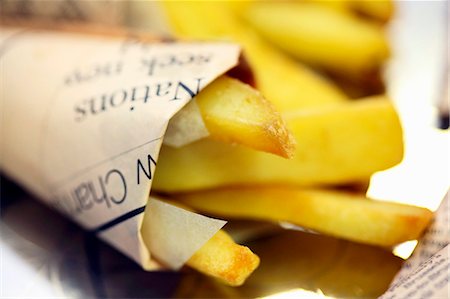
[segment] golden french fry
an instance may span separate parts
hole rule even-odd
[[[361,0],[357,1],[349,1],[349,6],[355,10],[356,12],[373,19],[384,23],[385,22],[389,21],[392,17],[394,13],[394,4],[392,0],[383,0],[379,1],[365,0]]]
[[[215,277],[232,286],[238,286],[243,284],[250,275],[259,265],[259,257],[253,253],[251,251],[248,247],[236,244],[227,233],[222,230],[220,230],[188,260],[187,265],[207,275]]]
[[[250,41],[244,44],[245,52],[255,74],[257,87],[267,99],[274,103],[274,104],[280,112],[289,111],[318,106],[326,104],[343,102],[348,100],[348,97],[333,83],[324,77],[320,76],[304,65],[291,59],[291,58],[271,47],[256,36],[247,39]]]
[[[313,3],[277,3],[257,2],[247,8],[243,15],[246,21],[250,24],[263,36],[287,52],[305,62],[334,72],[352,77],[357,77],[370,73],[379,68],[389,55],[388,43],[384,33],[380,26],[359,19],[351,14]]]
[[[277,50],[262,40],[252,31],[241,23],[234,15],[227,3],[217,2],[204,2],[200,1],[190,2],[169,2],[162,3],[168,20],[174,32],[178,37],[194,39],[220,39],[230,40],[240,43],[244,49],[244,53],[250,64],[255,75],[257,87],[267,99],[274,103],[278,110],[284,111],[330,103],[345,101],[347,97],[332,83]]]
[[[262,188],[248,187],[243,188],[221,189],[182,194],[178,196],[182,203],[198,210],[223,217],[232,217],[278,221],[286,221],[301,226],[316,230],[323,233],[357,242],[383,246],[392,246],[402,242],[419,238],[434,214],[427,209],[395,203],[370,200],[363,200],[364,196],[346,192],[315,189],[267,187]]]
[[[286,115],[286,121],[297,141],[296,151],[293,159],[289,160],[237,146],[218,143],[211,140],[202,140],[177,149],[166,147],[162,147],[153,183],[153,190],[169,192],[196,190],[228,185],[269,184],[278,184],[302,186],[309,186],[323,184],[344,184],[366,179],[375,172],[391,167],[401,161],[403,154],[402,132],[398,117],[392,104],[388,99],[375,98],[300,110]]]
[[[292,156],[295,149],[295,140],[286,127],[280,115],[274,108],[272,104],[263,97],[260,93],[249,86],[235,79],[230,78],[226,76],[222,76],[210,84],[195,97],[204,121],[212,139],[239,144],[259,150],[275,154],[287,158]]]
[[[236,244],[230,236],[223,230],[220,230],[198,250],[194,254],[185,264],[190,267],[207,275],[214,277],[227,284],[233,286],[237,286],[242,285],[251,274],[259,265],[259,257],[252,252],[248,247]],[[187,206],[177,201],[170,200],[166,198],[162,198],[158,196],[158,199],[186,210],[192,211],[192,207]],[[142,228],[144,242],[146,242],[146,227]]]
[[[392,0],[360,0],[356,1],[352,0],[335,0],[331,1],[315,0],[305,0],[309,2],[312,2],[332,8],[338,10],[342,12],[349,11],[378,22],[384,23],[390,20],[394,12],[394,4]]]
[[[294,2],[310,2],[321,5],[326,5],[324,6],[346,13],[344,12],[348,12],[350,9],[349,0],[335,0],[331,1],[313,0],[298,0]]]

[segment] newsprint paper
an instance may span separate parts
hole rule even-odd
[[[162,261],[172,269],[179,268],[210,238],[226,223],[186,211],[149,197],[159,152],[169,121],[181,109],[199,92],[213,80],[237,65],[240,53],[238,45],[226,43],[180,43],[144,42],[137,38],[92,36],[66,32],[14,29],[3,27],[0,34],[1,86],[1,113],[0,166],[2,171],[35,194],[47,204],[67,215],[86,229],[96,234],[148,270],[161,267],[155,260]],[[194,101],[186,111],[178,115],[168,137],[168,144],[180,145],[205,135],[205,129]],[[148,248],[144,243],[140,233],[145,212],[152,240]],[[183,123],[191,127],[183,132]]]

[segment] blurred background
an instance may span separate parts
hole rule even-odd
[[[121,27],[171,38],[239,42],[254,73],[255,85],[268,97],[277,97],[273,86],[281,86],[298,97],[307,94],[300,102],[301,107],[310,107],[340,99],[352,100],[387,93],[394,102],[401,118],[404,130],[405,156],[401,164],[372,176],[367,192],[372,198],[401,202],[436,209],[449,187],[450,175],[448,125],[448,1],[305,1],[269,2],[249,1],[217,2],[75,1],[71,0],[59,1],[4,0],[0,2],[1,18],[9,23],[24,22],[40,25],[57,22],[81,23],[96,26]],[[227,227],[231,231],[244,227],[251,233],[239,236],[264,262],[244,286],[237,288],[226,287],[189,269],[178,272],[145,272],[127,258],[39,202],[14,183],[1,176],[1,297],[42,298],[57,297],[70,298],[103,297],[120,298],[209,298],[254,297],[277,298],[375,298],[383,293],[417,242],[410,242],[392,251],[298,230],[285,230],[273,224],[254,222],[233,222]],[[280,109],[292,109],[289,105]]]

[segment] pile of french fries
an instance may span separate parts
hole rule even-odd
[[[241,44],[255,77],[255,86],[251,87],[224,74],[195,97],[210,137],[179,148],[162,146],[152,190],[155,195],[187,209],[226,219],[253,219],[277,222],[285,221],[329,235],[357,242],[387,247],[418,238],[432,218],[432,213],[427,209],[394,203],[377,201],[365,197],[365,187],[353,192],[341,187],[352,185],[367,186],[372,174],[398,164],[403,158],[402,128],[395,109],[378,84],[383,65],[390,54],[383,26],[391,17],[394,8],[390,1],[309,1],[283,2],[238,1],[234,2],[163,2],[163,8],[173,33],[177,38],[195,40],[227,40]],[[259,258],[246,247],[236,244],[224,231],[220,231],[189,260],[187,265],[234,286],[241,285],[259,264]],[[355,94],[365,98],[352,100]]]

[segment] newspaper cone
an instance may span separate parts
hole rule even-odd
[[[226,223],[199,215],[148,198],[160,148],[170,119],[204,87],[237,64],[240,52],[238,46],[232,44],[178,43],[148,43],[137,40],[88,36],[72,33],[3,29],[0,34],[0,57],[2,69],[1,105],[2,109],[0,149],[2,154],[0,164],[1,170],[35,194],[47,204],[66,214],[86,229],[93,232],[147,269],[153,269],[158,266],[153,257],[174,269],[181,267],[197,250]],[[140,233],[144,212],[152,215],[147,223],[151,228],[152,244],[146,249]]]

